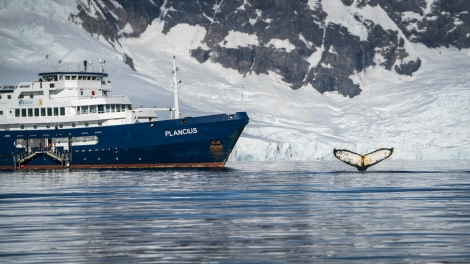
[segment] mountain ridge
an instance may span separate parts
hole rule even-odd
[[[191,55],[201,63],[209,60],[226,68],[233,68],[243,75],[248,73],[265,74],[269,71],[277,72],[294,91],[309,84],[321,93],[335,91],[345,96],[354,97],[362,92],[360,84],[354,82],[351,76],[363,71],[372,66],[378,66],[402,75],[411,75],[420,69],[422,61],[407,46],[407,42],[422,43],[428,47],[448,47],[452,45],[460,49],[470,47],[469,31],[470,17],[466,11],[470,10],[470,3],[463,1],[424,1],[351,0],[321,1],[316,0],[304,1],[270,0],[198,1],[182,2],[177,0],[128,2],[123,0],[83,1],[77,0],[78,13],[70,15],[70,19],[81,26],[90,33],[102,36],[111,44],[119,46],[122,39],[139,37],[155,19],[164,23],[162,31],[165,35],[177,25],[184,23],[194,26],[201,26],[206,30],[206,34],[200,46],[189,51]],[[231,31],[254,35],[257,43],[235,47],[224,46]],[[375,13],[382,13],[394,24],[390,27],[373,20],[378,18]],[[294,47],[290,50],[270,44],[276,40],[284,40]],[[353,24],[357,27],[362,27],[363,36],[356,35],[350,29]],[[127,63],[134,69],[132,55],[125,54]],[[334,18],[335,8],[344,10],[339,19]]]

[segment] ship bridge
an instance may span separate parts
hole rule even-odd
[[[39,79],[40,83],[44,83],[48,84],[48,88],[51,90],[74,89],[78,88],[85,89],[94,89],[101,90],[105,92],[109,92],[112,90],[111,86],[111,82],[107,80],[108,74],[101,72],[48,72],[46,73],[39,73]]]

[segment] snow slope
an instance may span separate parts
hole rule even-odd
[[[245,110],[250,115],[250,121],[231,157],[232,160],[270,161],[275,160],[333,160],[332,148],[346,148],[356,152],[365,153],[381,147],[395,147],[392,159],[470,159],[470,75],[467,71],[470,65],[470,51],[452,49],[430,49],[418,44],[410,44],[422,61],[422,68],[411,77],[401,76],[379,68],[370,68],[354,77],[364,90],[360,95],[352,99],[334,93],[320,94],[310,86],[293,92],[276,74],[243,76],[234,71],[210,63],[200,64],[190,56],[189,50],[198,46],[205,33],[203,28],[182,24],[174,28],[166,35],[161,34],[162,23],[156,20],[139,39],[123,40],[116,50],[104,41],[93,37],[68,20],[68,15],[75,10],[74,1],[35,1],[19,0],[0,2],[0,83],[7,84],[36,79],[37,72],[47,66],[44,56],[49,53],[48,67],[56,67],[60,58],[67,67],[78,67],[84,59],[91,59],[97,62],[100,57],[107,61],[105,68],[112,80],[115,94],[128,94],[136,106],[171,106],[172,57],[176,55],[179,68],[178,77],[183,81],[179,89],[183,115],[197,115],[205,113],[231,112]],[[233,32],[225,45],[241,45],[253,40],[253,36]],[[123,63],[124,51],[133,58],[137,72],[133,71]]]

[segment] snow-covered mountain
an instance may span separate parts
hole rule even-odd
[[[346,148],[358,152],[367,152],[380,147],[395,147],[393,159],[470,159],[470,75],[467,71],[469,64],[469,5],[464,1],[441,1],[433,0],[411,1],[360,0],[260,1],[179,1],[175,0],[157,1],[76,1],[17,0],[0,2],[0,84],[33,80],[40,69],[57,67],[57,60],[63,61],[60,67],[78,67],[84,59],[106,59],[106,69],[113,81],[114,93],[129,94],[135,105],[152,105],[167,106],[171,104],[171,58],[176,55],[182,84],[180,94],[185,115],[246,110],[251,120],[231,157],[237,160],[298,160],[333,159],[332,148]]]

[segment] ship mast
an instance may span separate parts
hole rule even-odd
[[[178,94],[178,84],[176,72],[177,72],[176,62],[175,55],[173,58],[173,65],[174,89],[174,103],[175,119],[179,119],[180,117],[179,105]]]

